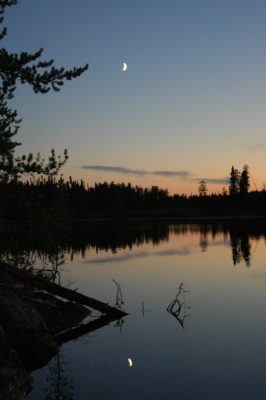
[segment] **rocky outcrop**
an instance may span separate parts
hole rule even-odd
[[[112,321],[127,315],[122,310],[112,307],[95,299],[90,298],[82,294],[63,287],[51,282],[37,275],[21,271],[16,268],[5,263],[0,263],[0,400],[22,400],[26,392],[30,389],[32,382],[29,372],[42,367],[57,353],[57,345],[78,337],[88,332],[96,330]],[[87,307],[91,307],[101,312],[102,317],[80,326],[80,322],[91,313]]]
[[[0,400],[22,400],[31,387],[33,383],[30,372],[43,366],[57,353],[57,343],[54,338],[54,334],[77,325],[91,312],[88,308],[68,302],[62,301],[44,292],[38,293],[27,283],[27,279],[20,279],[21,270],[18,275],[15,267],[0,263]]]
[[[23,291],[15,291],[10,288],[6,288],[0,287],[0,323],[4,330],[12,347],[16,350],[27,370],[33,370],[41,367],[46,364],[49,360],[56,352],[56,344],[44,320],[38,311],[27,298],[23,297]]]
[[[28,373],[25,369],[17,353],[14,349],[10,344],[4,331],[2,327],[0,327],[0,394],[0,400],[22,400],[27,392],[29,391],[32,385],[32,380]]]

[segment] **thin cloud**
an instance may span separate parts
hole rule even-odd
[[[211,184],[228,184],[229,182],[229,181],[228,177],[223,177],[225,178],[206,178],[204,179],[206,183]]]
[[[201,180],[205,181],[207,185],[208,184],[212,184],[227,185],[229,182],[229,178],[227,177],[223,177],[225,178],[209,178],[193,179],[192,181],[195,183],[200,183]]]
[[[166,171],[163,170],[159,171],[155,171],[150,173],[153,175],[164,177],[179,177],[184,180],[186,180],[194,176],[194,174],[190,172],[181,170],[179,171]]]
[[[103,172],[114,172],[127,175],[144,175],[148,174],[148,172],[144,170],[132,169],[116,166],[112,166],[92,165],[84,165],[80,168],[91,170]]]
[[[201,179],[205,181],[208,184],[215,184],[224,185],[228,184],[228,177],[221,178],[195,178],[195,174],[191,171],[179,170],[161,170],[149,171],[142,169],[132,169],[124,167],[116,166],[92,165],[84,165],[80,167],[83,169],[94,171],[110,173],[118,173],[123,175],[144,176],[150,175],[163,177],[164,178],[169,178],[173,177],[178,178],[185,181],[189,181],[193,183],[199,183]]]
[[[179,171],[160,170],[156,171],[150,171],[137,169],[133,169],[117,166],[113,166],[93,165],[84,165],[80,168],[89,170],[102,172],[113,173],[113,172],[125,175],[132,175],[139,176],[152,175],[164,177],[178,177],[184,180],[188,180],[194,176],[194,174],[188,171],[181,170]]]
[[[261,152],[266,151],[266,143],[260,143],[256,144],[253,144],[247,145],[248,150],[254,152]]]

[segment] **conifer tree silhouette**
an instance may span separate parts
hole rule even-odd
[[[243,169],[241,173],[239,185],[240,193],[243,194],[247,194],[250,186],[249,168],[248,165],[244,165]]]
[[[232,166],[230,174],[229,185],[229,194],[232,195],[233,195],[239,192],[239,188],[240,176],[239,171]]]
[[[25,51],[18,53],[13,53],[4,48],[0,48],[0,178],[7,180],[10,176],[14,178],[19,174],[31,171],[46,174],[52,163],[56,170],[65,163],[68,157],[66,151],[64,154],[64,160],[57,158],[53,149],[48,164],[45,164],[38,154],[34,160],[33,155],[25,156],[16,159],[14,156],[14,151],[20,144],[13,139],[17,133],[22,120],[18,117],[17,111],[10,108],[9,102],[15,95],[18,83],[29,85],[35,93],[45,94],[51,90],[59,92],[66,80],[71,80],[80,76],[88,69],[88,64],[82,67],[70,69],[60,68],[54,66],[54,60],[42,60],[43,49],[41,48],[32,54]],[[6,8],[17,4],[17,0],[0,0],[0,24],[3,23]],[[7,33],[7,29],[5,26],[0,32],[0,40],[4,39]]]

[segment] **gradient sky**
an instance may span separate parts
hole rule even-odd
[[[232,165],[240,169],[247,163],[258,189],[262,189],[266,176],[266,0],[260,0],[101,0],[19,0],[18,5],[8,9],[4,19],[9,32],[2,45],[13,51],[34,51],[44,46],[44,59],[54,58],[57,66],[74,67],[90,63],[90,68],[81,78],[66,83],[61,92],[38,96],[25,86],[20,87],[13,102],[23,120],[17,139],[23,143],[17,153],[40,152],[46,157],[52,147],[60,154],[67,147],[71,159],[63,170],[65,177],[82,178],[90,185],[100,181],[130,182],[144,186],[157,185],[168,189],[172,193],[197,193],[199,179],[206,179],[209,192],[221,191]],[[128,71],[121,72],[123,61],[128,62]]]

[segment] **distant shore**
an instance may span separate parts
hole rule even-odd
[[[165,216],[155,215],[157,216],[147,216],[143,215],[135,216],[128,215],[118,216],[109,216],[94,216],[87,218],[75,218],[65,219],[64,221],[51,223],[51,228],[55,224],[58,226],[67,224],[100,223],[106,223],[119,222],[123,223],[128,222],[163,222],[186,223],[190,224],[197,223],[219,223],[248,222],[246,221],[255,222],[266,222],[266,215],[226,215],[218,216],[220,215],[177,216],[173,215]],[[23,224],[32,225],[44,222],[46,225],[46,218],[40,218],[8,219],[0,218],[0,231],[2,226],[3,227],[15,225],[19,226]]]
[[[77,218],[72,220],[72,222],[91,222],[112,221],[170,221],[194,222],[199,221],[216,221],[221,220],[219,221],[250,220],[265,220],[266,223],[266,216],[264,215],[261,216],[257,215],[240,215],[234,216],[230,215],[226,216],[204,216],[185,216],[181,217],[173,216],[169,216],[159,217],[161,216],[153,217],[135,217],[128,216],[122,217],[94,217],[82,219]]]

